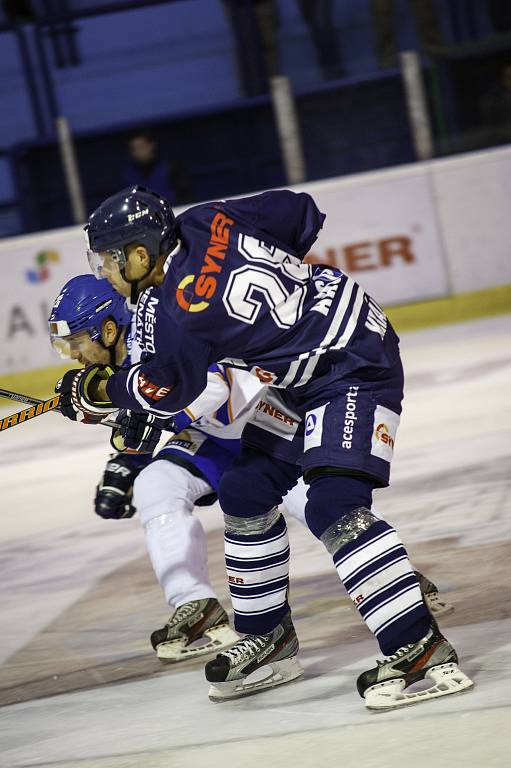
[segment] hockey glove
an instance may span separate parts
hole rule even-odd
[[[132,504],[133,482],[141,470],[126,456],[116,455],[107,462],[103,476],[96,488],[96,493],[94,503],[96,514],[105,519],[119,519],[131,517],[135,514],[136,510]]]
[[[55,391],[61,395],[60,406],[62,414],[73,421],[82,421],[86,423],[98,423],[109,414],[117,410],[110,401],[99,401],[94,399],[91,394],[100,381],[108,380],[110,376],[114,374],[114,370],[108,366],[100,366],[92,365],[80,370],[69,370],[56,385]]]
[[[120,424],[120,428],[113,431],[110,443],[118,451],[134,450],[138,452],[151,453],[155,450],[164,429],[175,433],[173,417],[157,417],[151,414],[128,411],[120,411],[116,419]]]

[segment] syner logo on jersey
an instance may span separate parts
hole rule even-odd
[[[210,303],[207,299],[212,299],[217,289],[217,276],[222,270],[227,248],[229,243],[230,228],[235,222],[220,212],[214,216],[210,226],[211,235],[201,268],[199,276],[191,274],[182,278],[176,290],[176,299],[179,306],[187,312],[201,312],[208,308]]]

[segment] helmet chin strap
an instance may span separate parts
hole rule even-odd
[[[125,268],[121,269],[120,272],[123,279],[126,282],[130,285],[130,297],[129,301],[131,306],[135,308],[137,304],[139,296],[139,283],[147,278],[153,269],[155,261],[151,258],[149,267],[145,274],[138,278],[134,279],[130,279],[126,277]]]
[[[130,285],[130,302],[131,306],[135,307],[138,301],[139,290],[138,292],[139,279],[135,281],[129,281]]]

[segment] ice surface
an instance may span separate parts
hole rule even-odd
[[[354,687],[357,675],[375,660],[376,645],[349,603],[321,546],[294,521],[289,523],[292,551],[291,601],[306,675],[301,681],[242,700],[214,705],[208,701],[201,660],[170,667],[156,661],[148,644],[148,634],[166,618],[168,612],[148,564],[137,520],[105,521],[94,519],[90,503],[109,448],[98,428],[74,425],[51,413],[0,435],[2,507],[0,522],[0,704],[0,767],[49,766],[90,768],[244,766],[339,766],[343,768],[509,766],[511,762],[511,397],[511,315],[403,335],[402,345],[407,381],[405,408],[397,441],[391,488],[377,493],[378,510],[395,525],[408,546],[414,563],[439,585],[456,610],[441,621],[445,633],[458,649],[462,667],[477,683],[473,691],[388,713],[368,713]],[[210,540],[210,569],[221,599],[226,603],[219,510],[199,510]]]

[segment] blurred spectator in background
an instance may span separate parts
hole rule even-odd
[[[128,144],[129,161],[125,170],[124,181],[126,186],[139,185],[146,187],[158,193],[172,205],[188,203],[191,199],[191,192],[189,183],[181,169],[161,154],[157,141],[149,131],[141,131],[133,134],[129,139]]]
[[[324,79],[336,79],[342,77],[342,73],[339,44],[333,21],[333,15],[332,0],[297,0],[303,18],[309,28],[310,34],[315,46],[316,54]]]
[[[246,96],[256,96],[269,92],[269,78],[279,74],[277,35],[278,20],[276,6],[274,0],[222,0],[225,12],[234,36],[239,77],[241,86]]]
[[[375,48],[379,66],[383,68],[394,68],[398,66],[398,62],[395,29],[395,0],[371,0],[371,8],[373,20],[375,39]],[[426,54],[429,50],[436,49],[445,44],[437,15],[433,6],[432,0],[408,0],[413,14],[421,48]]]
[[[242,87],[246,96],[254,96],[267,93],[269,89],[269,78],[280,74],[278,46],[278,29],[279,23],[277,6],[275,0],[222,0],[224,8],[235,38],[238,70]],[[309,29],[323,77],[327,79],[338,78],[342,76],[338,41],[333,23],[332,0],[296,0],[303,18]]]
[[[511,142],[511,63],[507,63],[502,68],[497,82],[490,86],[487,92],[481,99],[481,110],[485,133],[485,146]]]

